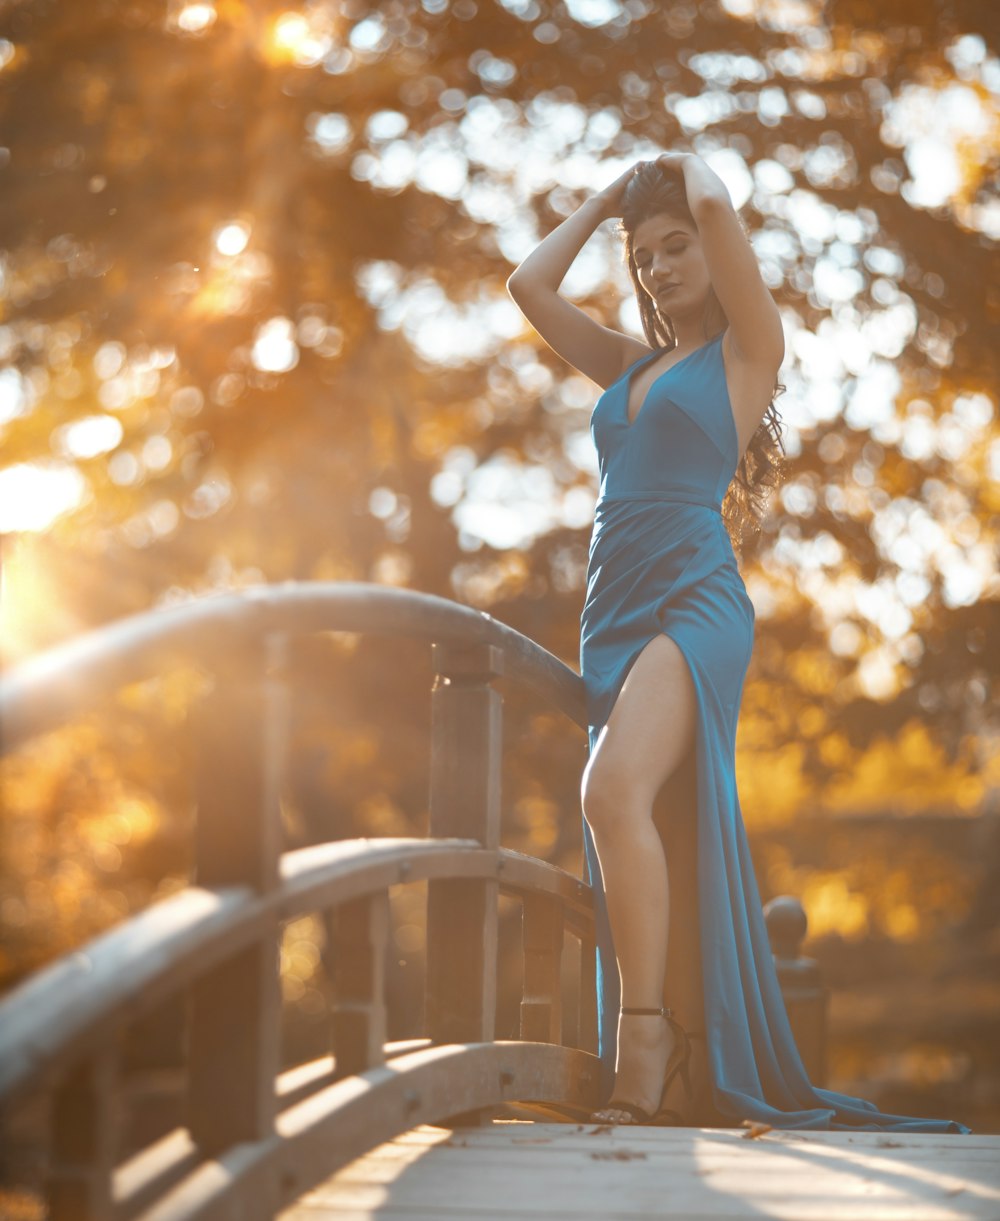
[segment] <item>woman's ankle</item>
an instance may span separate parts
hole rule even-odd
[[[673,1033],[662,1016],[630,1015],[621,1015],[619,1022],[619,1042],[627,1047],[635,1047],[643,1050],[657,1048],[672,1039]]]

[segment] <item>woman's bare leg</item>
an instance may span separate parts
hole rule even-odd
[[[662,788],[654,804],[654,817],[670,867],[671,884],[669,898],[670,941],[665,988],[666,996],[678,1019],[687,1031],[705,1033],[704,992],[701,949],[698,873],[697,763],[694,748]],[[693,1039],[690,1072],[695,1102],[690,1101],[679,1078],[674,1079],[663,1105],[676,1109],[693,1126],[729,1126],[732,1121],[715,1110],[706,1038]]]
[[[634,662],[583,774],[582,805],[594,835],[622,983],[623,1007],[675,1006],[676,996],[667,1001],[664,992],[670,912],[670,885],[662,840],[653,820],[653,805],[659,789],[680,764],[694,743],[696,698],[688,665],[675,642],[663,633],[649,642]],[[615,1096],[653,1111],[659,1100],[663,1074],[674,1042],[668,1023],[658,1015],[629,1015],[620,1017]],[[595,1120],[630,1122],[629,1114],[615,1107],[594,1112]]]

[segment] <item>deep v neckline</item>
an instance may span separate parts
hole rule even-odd
[[[658,350],[654,350],[646,357],[642,357],[636,362],[623,374],[624,380],[624,422],[626,429],[631,429],[636,423],[644,410],[653,389],[660,380],[689,359],[714,343],[721,336],[717,335],[690,352],[663,371],[651,382],[633,420],[629,418],[629,403],[631,386],[633,378],[638,372],[641,366],[648,364],[652,359],[661,354]]]

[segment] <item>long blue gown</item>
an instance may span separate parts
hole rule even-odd
[[[629,670],[644,646],[662,631],[678,644],[691,671],[698,704],[696,736],[698,879],[706,1038],[716,1110],[738,1124],[744,1117],[782,1128],[850,1129],[970,1133],[962,1123],[882,1113],[871,1102],[814,1086],[808,1079],[792,1034],[774,965],[736,788],[735,739],[739,706],[754,639],[754,609],[740,574],[720,507],[738,465],[738,441],[722,359],[722,332],[656,378],[632,424],[627,417],[631,378],[661,352],[640,358],[599,397],[590,421],[599,462],[600,486],[590,547],[586,596],[581,618],[580,666],[587,698],[589,750],[592,754]],[[583,818],[586,877],[594,889],[597,924],[598,1025],[604,1102],[611,1097],[614,1082],[620,985],[599,864],[590,827]]]

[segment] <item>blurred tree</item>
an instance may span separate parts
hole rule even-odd
[[[586,423],[598,389],[558,360],[525,324],[504,291],[504,279],[537,239],[633,158],[689,147],[716,163],[748,219],[790,335],[782,400],[793,470],[760,537],[746,541],[743,571],[758,608],[758,637],[739,738],[749,824],[790,818],[803,807],[896,806],[910,777],[912,807],[996,808],[996,573],[1000,279],[997,275],[998,34],[991,1],[903,0],[658,6],[653,0],[392,0],[388,3],[136,0],[85,6],[11,0],[0,6],[3,350],[4,662],[129,613],[223,588],[287,580],[370,579],[469,601],[531,636],[575,667],[594,482]],[[199,684],[181,672],[135,690],[3,763],[9,862],[0,897],[10,979],[173,885],[187,866],[184,712]],[[420,646],[324,637],[298,643],[292,661],[301,683],[287,822],[292,840],[423,827],[429,668]],[[512,698],[505,814],[508,843],[577,866],[582,740]],[[603,323],[635,328],[627,281],[607,225],[582,254],[565,290]],[[923,121],[955,176],[935,203],[917,190]],[[68,510],[32,527],[57,494],[41,475],[62,477]],[[935,758],[937,788],[924,786],[926,757]]]

